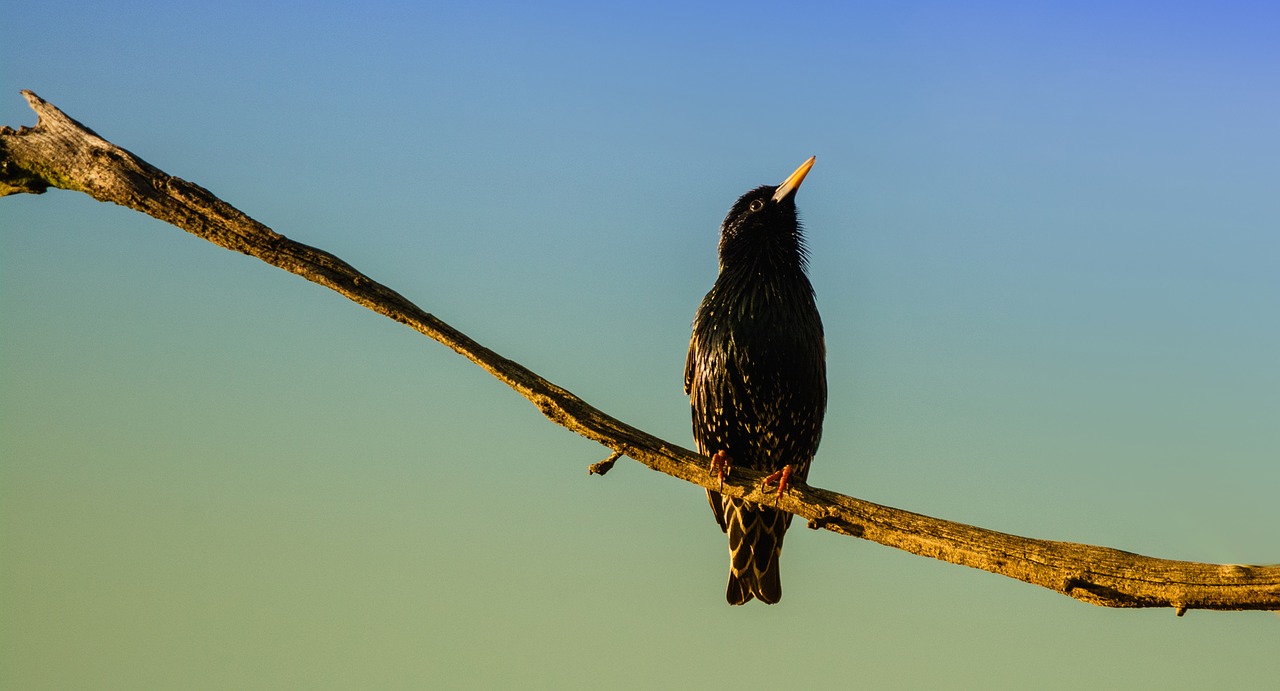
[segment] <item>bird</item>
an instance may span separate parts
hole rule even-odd
[[[718,248],[719,274],[695,313],[685,370],[685,391],[690,400],[693,434],[699,452],[712,457],[712,467],[722,480],[734,465],[768,472],[766,485],[777,484],[779,498],[790,479],[805,480],[820,442],[827,397],[824,332],[813,289],[807,275],[808,252],[795,204],[795,194],[817,159],[812,156],[777,186],[759,186],[738,198],[721,224]],[[773,507],[706,490],[715,519],[729,539],[730,567],[726,596],[729,605],[742,605],[755,598],[772,605],[782,596],[779,561],[783,538],[793,516]]]

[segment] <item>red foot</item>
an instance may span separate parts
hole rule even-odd
[[[766,477],[763,482],[763,487],[768,487],[776,483],[778,487],[776,498],[780,499],[787,487],[790,478],[793,472],[792,466],[788,464],[782,468]]]
[[[720,488],[723,489],[723,480],[730,474],[732,466],[732,459],[725,451],[721,450],[716,452],[711,459],[711,472],[716,474],[720,483]]]

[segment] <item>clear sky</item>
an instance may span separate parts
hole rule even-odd
[[[287,236],[330,250],[457,327],[619,417],[681,445],[692,445],[681,377],[691,315],[714,279],[717,225],[738,194],[782,179],[810,154],[818,161],[797,199],[812,247],[811,273],[827,328],[831,398],[826,433],[810,481],[868,500],[1017,534],[1099,544],[1155,556],[1227,563],[1280,563],[1280,12],[1273,3],[730,3],[465,3],[45,3],[9,13],[0,61],[0,125],[35,123],[18,90],[26,87],[167,172],[197,182]],[[0,199],[0,686],[8,689],[566,687],[1264,688],[1280,677],[1280,618],[1274,614],[1104,610],[1011,580],[797,527],[783,556],[784,601],[775,607],[725,605],[726,546],[699,489],[625,461],[604,479],[585,472],[608,452],[546,422],[532,406],[450,351],[303,280],[79,193]]]

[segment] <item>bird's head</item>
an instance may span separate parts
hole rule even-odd
[[[729,268],[760,269],[762,262],[778,269],[792,267],[803,270],[806,254],[795,203],[795,194],[814,163],[816,157],[810,157],[778,186],[760,186],[748,192],[737,200],[722,223],[719,247],[720,266],[722,271]]]

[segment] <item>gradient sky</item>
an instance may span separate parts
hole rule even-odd
[[[0,125],[35,123],[18,90],[26,87],[166,172],[197,182],[281,233],[335,253],[457,327],[619,417],[681,445],[692,445],[681,376],[691,317],[715,275],[716,226],[738,194],[776,183],[813,153],[818,161],[798,197],[828,339],[831,403],[812,483],[880,503],[1022,535],[1099,544],[1162,557],[1233,563],[1280,562],[1280,11],[1271,3],[793,3],[497,4],[45,3],[11,14],[0,58]],[[825,533],[794,529],[783,558],[784,601],[776,606],[725,606],[726,546],[699,489],[624,461],[605,479],[585,472],[608,452],[546,422],[531,405],[446,349],[303,280],[80,193],[0,199],[0,686],[12,689],[562,687],[1264,688],[1280,677],[1280,619],[1275,614],[1105,610],[1008,579]]]

